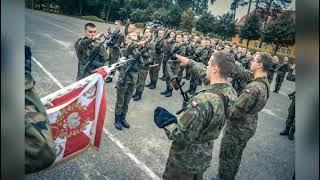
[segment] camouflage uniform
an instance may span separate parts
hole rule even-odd
[[[120,32],[118,32],[114,35],[115,41],[114,39],[115,44],[111,46],[108,46],[109,51],[109,55],[110,63],[108,64],[113,64],[119,61],[118,60],[118,59],[120,55],[120,50],[121,46],[124,41],[124,34]]]
[[[274,74],[278,65],[278,63],[274,63],[268,72],[268,78],[269,84],[271,84],[274,76]]]
[[[235,103],[234,109],[232,111],[230,119],[227,120],[222,139],[220,149],[218,174],[220,179],[229,180],[233,180],[237,174],[241,161],[243,151],[249,139],[253,137],[256,131],[258,118],[258,113],[265,105],[269,96],[269,84],[266,76],[259,78],[255,78],[249,82]]]
[[[75,48],[78,59],[78,70],[76,80],[79,81],[84,72],[86,65],[88,62],[90,55],[95,48],[99,45],[99,42],[96,41],[86,37],[82,37],[84,38],[80,38],[75,42],[74,47]],[[102,48],[96,60],[98,62],[105,63],[109,60],[108,58],[108,54],[105,48]]]
[[[235,71],[233,75],[231,83],[233,88],[235,89],[239,97],[243,90],[246,86],[247,82],[248,82],[254,78],[254,74],[250,71],[246,69],[244,69],[242,65],[238,62],[236,60]]]
[[[34,85],[35,83],[30,73],[25,73],[25,173],[27,174],[31,173],[38,172],[47,168],[53,163],[56,157],[53,139],[52,138],[51,130],[48,118],[47,117],[46,111],[39,98],[37,94],[34,90]]]
[[[159,72],[161,67],[161,63],[164,57],[164,50],[163,48],[164,40],[157,40],[156,43],[154,52],[153,57],[154,63],[159,65],[158,66],[152,67],[151,67],[149,71],[149,75],[151,83],[156,84],[158,80]],[[158,45],[158,50],[157,48]]]
[[[165,40],[164,45],[164,58],[162,64],[162,71],[165,78],[167,75],[167,69],[166,71],[167,66],[166,66],[168,61],[170,58],[171,53],[171,49],[174,43],[174,40],[173,40],[167,39],[169,40]]]
[[[250,60],[246,58],[242,58],[241,61],[240,61],[243,67],[248,70],[250,69]]]
[[[201,78],[199,77],[197,73],[193,72],[190,69],[191,74],[190,81],[190,90],[194,90],[195,91],[197,87],[199,82],[201,82]],[[203,54],[205,54],[205,48],[199,45],[195,50],[194,57],[193,55],[193,60],[194,60],[198,62],[203,62],[204,57]]]
[[[178,78],[181,79],[182,79],[184,70],[186,69],[186,66],[180,66],[179,69],[178,74]],[[189,44],[188,44],[185,42],[183,42],[183,44],[185,51],[185,57],[187,54],[187,49]]]
[[[125,74],[125,70],[127,69],[129,65],[126,65],[121,67],[119,71],[120,71],[119,76],[117,83],[117,95],[115,107],[115,114],[117,115],[126,114],[128,110],[128,105],[130,101],[132,95],[134,91],[134,87],[137,80],[138,75],[138,71],[132,72],[130,72],[131,77],[129,78],[124,79]],[[136,50],[138,47],[137,43],[132,43],[128,45],[127,46],[124,51],[124,56],[127,58],[132,58],[135,56]],[[140,66],[138,69],[141,68]]]
[[[165,171],[163,175],[164,180],[189,180],[202,179],[204,171],[210,166],[210,162],[212,158],[212,153],[214,140],[217,139],[224,125],[226,116],[224,103],[220,96],[215,93],[215,91],[221,92],[224,96],[228,98],[227,111],[229,111],[236,99],[236,93],[230,85],[226,84],[214,84],[207,86],[205,90],[200,91],[188,101],[187,110],[178,118],[177,122],[169,125],[164,128],[167,136],[171,140],[173,140],[166,165]],[[192,60],[190,60],[188,64],[190,68],[200,76],[204,76],[206,72],[206,68]]]
[[[288,109],[288,116],[286,122],[286,126],[291,127],[289,128],[295,130],[295,91],[292,96],[291,102]]]
[[[287,64],[282,63],[278,65],[277,70],[277,74],[276,79],[275,90],[273,91],[278,92],[280,90],[282,83],[285,77],[287,71],[288,73],[289,69],[289,65]]]
[[[182,56],[185,56],[186,50],[185,44],[183,43],[177,44],[179,43],[175,43],[172,47],[170,55],[171,54],[178,54]],[[178,75],[180,68],[180,63],[178,61],[172,60],[167,62],[169,63],[167,64],[169,64],[171,69],[173,73],[173,75]],[[171,87],[170,79],[169,74],[166,79],[166,85],[167,87]],[[180,77],[179,77],[180,79],[182,78]]]
[[[144,91],[145,83],[148,73],[149,69],[149,66],[145,66],[143,67],[142,67],[138,74],[137,84],[136,91],[142,93]],[[143,63],[147,63],[150,59],[154,53],[155,50],[153,44],[148,50],[147,52],[142,55]]]

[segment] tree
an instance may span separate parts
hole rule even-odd
[[[167,20],[169,19],[168,17],[169,11],[165,9],[161,8],[156,10],[151,14],[151,19],[155,19],[160,20],[166,24],[167,24]]]
[[[275,55],[280,46],[284,46],[293,45],[295,42],[295,22],[293,16],[290,12],[287,12],[283,13],[276,19],[269,24],[267,26],[265,30],[262,34],[262,40],[267,43],[270,44],[274,44],[274,53]]]
[[[180,24],[181,20],[182,10],[178,5],[173,5],[175,6],[170,7],[168,15],[167,25],[170,27],[178,27]]]
[[[181,16],[181,25],[182,29],[183,29],[189,32],[190,34],[194,25],[194,14],[192,10],[193,9],[187,9],[189,10],[184,11]]]
[[[147,10],[137,9],[133,9],[130,15],[130,17],[132,21],[132,22],[136,23],[140,23],[148,21],[149,19],[147,15]]]
[[[231,4],[230,10],[232,10],[233,14],[233,18],[235,21],[236,12],[237,8],[241,6],[244,6],[248,4],[248,1],[246,0],[233,0],[233,2]]]
[[[247,42],[246,47],[248,47],[250,39],[251,40],[258,40],[261,36],[261,23],[259,21],[259,17],[255,15],[256,16],[251,16],[248,20],[244,26],[240,31],[240,38],[245,39],[247,39]]]
[[[232,37],[236,34],[236,30],[235,21],[233,18],[233,15],[229,13],[217,17],[217,21],[214,25],[214,27],[213,32],[218,35],[224,40],[227,38]]]
[[[207,34],[214,31],[214,27],[217,20],[211,13],[206,12],[204,13],[203,13],[201,17],[197,20],[196,25],[196,29],[202,33],[205,34]]]
[[[248,8],[248,9],[246,17],[246,22],[248,20],[250,12],[252,1],[253,0],[249,0],[248,5],[249,3]]]

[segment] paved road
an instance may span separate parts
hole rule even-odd
[[[159,94],[165,87],[165,83],[160,81],[156,90],[145,89],[142,101],[130,103],[128,117],[131,126],[130,130],[118,131],[113,127],[114,115],[114,108],[116,95],[114,83],[107,85],[108,106],[105,129],[102,139],[102,145],[99,152],[91,150],[44,173],[26,176],[26,179],[77,179],[144,180],[161,178],[169,151],[170,143],[163,130],[157,128],[153,122],[153,111],[157,105],[165,107],[173,113],[180,107],[182,99],[176,91],[172,98],[165,98]],[[255,135],[248,143],[243,155],[243,159],[236,179],[243,180],[257,179],[262,180],[283,180],[291,178],[294,170],[294,141],[290,141],[286,138],[278,135],[284,126],[289,100],[286,95],[294,90],[295,84],[291,82],[285,81],[280,94],[272,94],[266,106],[259,115],[258,129]],[[74,18],[35,11],[25,10],[26,28],[26,38],[32,41],[32,51],[35,59],[65,87],[75,81],[77,66],[77,61],[73,45],[76,39],[81,37],[84,25],[87,21]],[[42,97],[61,88],[37,64],[33,62],[33,75],[37,83],[36,89]],[[221,135],[216,141],[214,146],[213,157],[210,168],[206,171],[204,179],[208,180],[217,173],[219,148],[221,139]],[[105,32],[108,25],[94,22],[97,26],[98,32]]]

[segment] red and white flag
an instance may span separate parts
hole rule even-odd
[[[100,146],[101,139],[106,113],[106,91],[103,78],[100,74],[96,73],[70,85],[41,99],[47,110],[48,117],[51,125],[52,134],[55,144],[57,158],[56,158],[55,163],[57,163],[70,158],[82,152],[92,145],[97,150]]]

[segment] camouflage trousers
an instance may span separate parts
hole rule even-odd
[[[177,75],[178,75],[180,69],[180,65],[175,63],[176,64],[168,62],[170,65],[170,67],[174,76]],[[166,81],[166,85],[167,87],[171,87],[172,88],[171,82],[170,81],[170,77],[168,73],[167,72]]]
[[[150,81],[156,84],[158,80],[160,68],[161,68],[161,62],[163,58],[161,55],[160,57],[158,57],[154,58],[154,64],[158,64],[158,66],[152,67],[150,67],[149,71],[149,75]]]
[[[76,79],[76,81],[79,81],[81,78],[84,72],[85,66],[86,65],[82,65],[78,63],[78,69]]]
[[[268,72],[267,79],[268,77],[269,84],[271,84],[273,80],[274,74],[274,72]]]
[[[136,91],[143,93],[142,92],[144,91],[145,83],[148,73],[148,70],[140,70],[138,74],[137,85]]]
[[[294,129],[295,129],[295,101],[291,100],[291,102],[288,109],[288,116],[286,122],[286,126],[290,127]]]
[[[162,65],[162,72],[165,77],[167,76],[167,72],[166,67],[167,69],[168,58],[169,60],[168,56],[166,56],[163,58]]]
[[[115,114],[118,115],[125,113],[127,113],[129,104],[134,91],[134,84],[131,82],[120,83],[120,81],[117,81],[117,94],[115,108]]]
[[[166,180],[202,180],[204,172],[199,173],[195,174],[181,168],[177,167],[168,161],[167,160],[165,171],[163,175],[163,179]]]
[[[113,64],[119,61],[118,60],[118,59],[120,55],[120,49],[118,48],[114,48],[110,47],[109,50],[109,64]]]
[[[247,132],[235,132],[230,129],[226,127],[221,141],[219,159],[218,175],[220,179],[227,180],[234,180],[237,173],[238,172],[242,157],[243,150],[244,150],[250,138],[254,136],[255,130],[249,130],[249,128]]]
[[[190,89],[196,89],[200,80],[200,78],[198,74],[190,70],[189,72],[190,74]]]
[[[281,74],[278,73],[276,77],[275,91],[279,91],[280,89],[286,74],[284,73],[285,74],[281,73]]]

